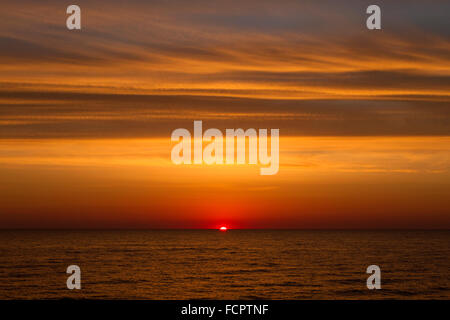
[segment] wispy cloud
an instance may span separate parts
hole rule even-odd
[[[275,4],[270,1],[190,1],[188,6],[185,1],[133,1],[129,2],[109,1],[106,6],[99,2],[81,1],[84,28],[81,32],[69,32],[64,26],[65,10],[59,1],[47,1],[45,6],[29,0],[19,7],[13,3],[6,4],[0,27],[0,41],[2,48],[0,55],[0,83],[14,84],[20,88],[26,84],[38,86],[40,90],[57,85],[63,90],[76,90],[81,87],[100,92],[127,92],[131,90],[146,93],[223,95],[266,98],[315,99],[325,98],[404,96],[433,99],[448,96],[450,76],[450,45],[446,28],[437,28],[450,20],[445,13],[446,1],[439,1],[425,4],[419,1],[383,2],[383,31],[371,32],[364,28],[365,1],[352,1],[337,5],[331,1],[280,1]]]

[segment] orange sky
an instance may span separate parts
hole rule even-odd
[[[175,166],[168,155],[169,139],[117,139],[53,140],[6,140],[1,143],[2,154],[0,160],[3,183],[1,187],[2,211],[10,214],[1,216],[3,222],[14,226],[41,225],[47,226],[136,227],[215,227],[223,223],[233,227],[383,227],[439,227],[448,223],[449,185],[448,161],[450,153],[450,137],[286,137],[281,139],[280,170],[276,176],[260,176],[258,166],[245,165]]]
[[[81,31],[68,31],[65,27],[65,8],[57,1],[3,3],[0,27],[0,227],[83,227],[214,228],[223,224],[236,228],[450,228],[450,222],[450,89],[450,53],[448,3],[440,1],[425,4],[420,1],[382,2],[383,31],[370,31],[365,28],[365,1],[349,1],[338,6],[332,1],[191,1],[110,1],[107,6],[100,1],[79,1],[83,18]],[[202,120],[204,128],[280,128],[280,170],[276,176],[259,176],[259,166],[248,165],[175,166],[170,160],[171,147],[170,134],[176,127],[192,130],[193,120]]]

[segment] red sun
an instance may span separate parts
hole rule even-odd
[[[223,226],[222,227],[221,226],[219,230],[222,231],[227,231],[227,227]]]

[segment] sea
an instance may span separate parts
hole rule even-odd
[[[450,231],[415,231],[391,230],[387,231],[347,230],[338,231],[316,230],[229,230],[225,232],[216,230],[2,230],[0,234],[0,299],[136,299],[167,300],[200,299],[274,299],[278,300],[333,299],[450,299]],[[78,265],[81,271],[81,289],[68,290],[66,282],[70,274],[66,273],[69,265]],[[371,274],[366,272],[369,265],[379,266],[381,289],[369,290],[366,283]]]

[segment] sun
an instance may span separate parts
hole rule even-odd
[[[221,231],[227,231],[227,227],[223,226],[218,229]]]

